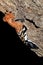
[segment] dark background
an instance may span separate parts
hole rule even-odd
[[[0,42],[1,46],[0,44],[1,48],[2,52],[1,50],[2,54],[1,52],[2,56],[3,57],[9,59],[7,60],[11,59],[9,60],[15,60],[17,63],[17,60],[19,64],[21,62],[22,64],[22,60],[24,63],[24,59],[26,63],[26,60],[28,64],[31,63],[29,64],[33,63],[37,64],[35,63],[42,63],[42,60],[43,58],[38,57],[33,51],[31,51],[29,47],[25,46],[16,33],[15,29],[14,29],[8,25],[8,24],[3,22],[3,19],[4,15],[0,10]],[[12,58],[13,58],[14,59],[12,59]]]

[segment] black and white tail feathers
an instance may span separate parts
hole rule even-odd
[[[37,44],[35,44],[30,40],[29,40],[26,32],[27,30],[26,26],[24,24],[21,34],[21,36],[23,32],[24,42],[24,43],[32,49],[37,49],[39,48],[35,45]]]

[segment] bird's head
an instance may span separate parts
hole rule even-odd
[[[12,12],[6,12],[5,16],[3,17],[3,21],[6,22],[8,22],[11,18],[11,21],[14,17],[15,18]]]

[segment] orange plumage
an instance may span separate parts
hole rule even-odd
[[[13,21],[13,20],[15,17],[12,13],[8,12],[7,12],[3,18],[4,21],[8,23],[8,24],[14,28],[16,28],[14,29],[18,32],[16,33],[20,32],[23,27],[23,24],[22,23],[17,21]]]

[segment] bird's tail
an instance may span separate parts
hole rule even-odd
[[[28,47],[29,45],[29,48],[34,49],[39,49],[37,45],[35,44],[37,43],[34,43],[30,40],[26,40],[25,43]]]

